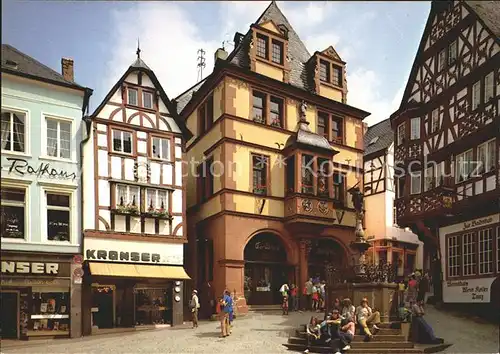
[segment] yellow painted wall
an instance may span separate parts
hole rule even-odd
[[[339,89],[332,88],[322,84],[320,84],[319,94],[324,97],[340,102],[342,102],[342,91],[338,90]]]
[[[260,74],[267,76],[279,81],[283,81],[283,70],[279,68],[275,67],[271,65],[257,60],[256,62],[255,71]]]
[[[199,210],[195,213],[190,213],[189,216],[189,222],[192,223],[196,223],[209,217],[212,215],[216,214],[222,210],[219,196],[211,199],[207,202],[201,205]]]
[[[270,22],[266,22],[261,25],[262,27],[267,29],[275,33],[280,34],[281,34],[280,32],[273,23],[274,22],[268,21]]]
[[[219,119],[223,112],[224,108],[224,96],[223,98],[224,90],[224,81],[221,81],[218,86],[214,89],[213,93],[214,99],[214,112],[213,116],[214,118],[214,122],[218,119]]]
[[[258,214],[262,197],[257,196],[241,195],[233,194],[232,198],[235,207],[235,211],[246,213]],[[279,217],[284,217],[284,202],[270,199],[263,197],[262,198],[266,200],[261,215]]]

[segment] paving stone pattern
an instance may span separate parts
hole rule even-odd
[[[215,353],[219,354],[228,353],[291,353],[282,344],[287,342],[288,336],[301,324],[307,322],[312,313],[290,313],[289,317],[276,314],[252,314],[235,320],[232,335],[224,339],[219,338],[220,330],[217,322],[201,322],[199,328],[193,330],[187,326],[175,328],[110,335],[91,336],[78,339],[57,340],[36,345],[29,341],[29,346],[12,348],[2,348],[1,352],[6,354],[23,353],[84,353],[88,354],[121,353]],[[474,321],[451,314],[439,311],[429,307],[427,311],[427,319],[435,329],[436,335],[455,344],[444,352],[450,353],[499,353],[499,333],[498,326]]]

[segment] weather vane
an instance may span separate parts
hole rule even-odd
[[[140,51],[140,46],[139,37],[137,40],[137,49],[136,53],[139,60],[140,59],[140,55],[141,49]]]

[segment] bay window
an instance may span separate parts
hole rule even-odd
[[[146,203],[145,210],[147,213],[158,214],[167,214],[169,209],[168,191],[164,190],[155,189],[147,188],[146,190],[145,201]]]
[[[116,185],[115,203],[114,208],[121,212],[138,213],[140,209],[140,189],[138,186],[119,184]]]
[[[323,158],[319,158],[317,159],[318,169],[318,182],[317,186],[318,190],[318,195],[324,197],[329,197],[328,179],[329,173],[330,160]]]
[[[313,156],[304,154],[302,157],[302,163],[301,167],[302,177],[302,193],[307,194],[314,194],[314,188],[313,184],[314,176],[314,160]]]

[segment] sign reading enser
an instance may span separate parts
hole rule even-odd
[[[118,240],[113,240],[94,238],[85,238],[84,245],[84,256],[86,260],[93,261],[100,261],[134,263],[160,264],[183,265],[183,244],[156,243],[152,242],[141,242]]]
[[[27,274],[50,275],[57,275],[59,270],[59,263],[27,262],[3,261],[1,263],[1,273],[8,274]]]

